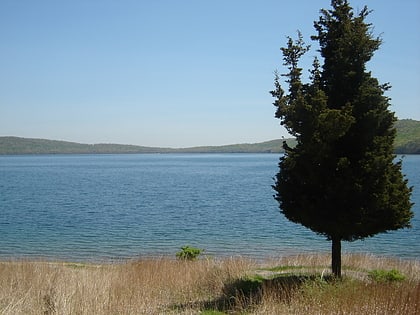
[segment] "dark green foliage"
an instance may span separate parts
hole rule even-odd
[[[389,99],[383,94],[390,87],[386,84],[381,85],[364,67],[379,47],[381,41],[371,35],[371,26],[364,21],[369,12],[366,7],[356,16],[346,0],[332,0],[332,10],[321,10],[321,17],[315,24],[318,35],[311,37],[319,42],[323,65],[315,58],[309,84],[301,82],[301,70],[298,66],[299,59],[309,48],[305,46],[300,33],[296,42],[289,38],[286,48],[282,48],[284,64],[290,71],[285,75],[290,88],[287,95],[281,88],[279,75],[275,79],[275,90],[271,92],[275,98],[276,116],[292,135],[296,137],[297,143],[295,148],[284,147],[286,151],[279,164],[280,169],[273,187],[282,212],[292,222],[298,223],[332,240],[332,267],[335,275],[341,276],[341,240],[353,241],[391,230],[409,227],[412,216],[410,198],[411,190],[401,172],[401,162],[394,163],[395,115],[389,109]]]

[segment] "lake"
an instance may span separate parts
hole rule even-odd
[[[132,155],[52,155],[0,156],[0,259],[20,258],[53,259],[80,261],[102,261],[151,256],[173,256],[185,244],[205,249],[205,254],[213,256],[247,256],[255,258],[274,257],[299,253],[330,252],[330,242],[301,226],[289,222],[280,212],[271,187],[274,176],[278,170],[278,154],[136,154]],[[412,197],[415,215],[412,221],[413,228],[378,235],[363,241],[343,242],[343,252],[367,252],[377,255],[414,259],[420,259],[420,155],[408,155],[403,158],[403,170],[414,189]]]

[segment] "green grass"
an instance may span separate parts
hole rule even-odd
[[[400,271],[395,269],[387,270],[380,269],[376,269],[368,272],[368,275],[371,280],[378,282],[397,282],[404,281],[406,278]]]

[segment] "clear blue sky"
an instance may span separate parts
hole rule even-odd
[[[330,8],[330,0],[273,1],[219,0],[208,1],[190,0],[160,0],[152,1],[130,0],[0,0],[0,135],[56,139],[88,143],[121,143],[154,146],[180,147],[266,141],[288,135],[274,116],[274,109],[269,91],[273,86],[273,72],[277,69],[284,73],[279,47],[284,46],[288,35],[295,37],[296,30],[300,29],[308,43],[314,32],[313,21],[319,19],[319,8]],[[382,83],[390,82],[393,88],[388,94],[392,99],[392,109],[399,118],[420,119],[420,0],[391,1],[355,0],[350,2],[355,9],[367,6],[375,11],[367,19],[375,26],[374,33],[383,37],[383,44],[367,67]],[[316,53],[314,48],[307,56],[311,59]]]

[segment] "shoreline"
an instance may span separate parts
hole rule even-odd
[[[124,264],[142,261],[162,261],[160,260],[174,261],[178,260],[175,254],[153,255],[147,255],[127,257],[110,257],[98,259],[74,259],[70,257],[60,257],[28,255],[11,257],[0,257],[0,263],[11,263],[18,262],[64,264],[97,265],[103,265]],[[259,257],[252,255],[241,255],[237,254],[233,255],[206,255],[205,253],[200,255],[197,260],[208,261],[220,261],[236,259],[241,259],[258,263],[262,263],[305,257],[325,257],[330,258],[331,253],[327,251],[304,251],[300,252],[286,253],[282,255],[267,255]],[[379,255],[367,252],[342,251],[342,257],[365,257],[374,259],[385,260],[407,263],[416,263],[420,264],[420,257],[401,257],[394,255]]]

